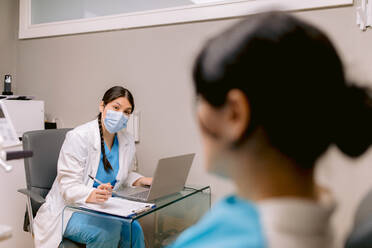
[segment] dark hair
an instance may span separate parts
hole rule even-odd
[[[194,69],[194,80],[197,93],[213,106],[218,107],[224,105],[227,94],[231,89],[239,89],[245,94],[250,105],[251,115],[251,120],[242,141],[255,131],[257,127],[261,127],[265,132],[271,145],[303,167],[312,168],[316,160],[328,147],[331,143],[335,143],[343,152],[351,156],[359,156],[368,148],[372,140],[372,107],[371,100],[364,89],[349,85],[346,82],[342,63],[334,47],[325,34],[315,27],[300,20],[288,14],[276,12],[271,12],[251,16],[231,27],[221,34],[208,41],[197,58]]]
[[[132,107],[132,109],[131,113],[133,113],[135,105],[134,104],[134,100],[133,96],[129,90],[120,86],[114,86],[106,91],[102,99],[104,106],[105,106],[112,101],[120,97],[124,97],[127,98]],[[111,165],[106,156],[105,151],[103,135],[101,119],[102,113],[99,113],[98,118],[99,129],[101,142],[101,151],[103,155],[103,160],[104,168],[106,172],[113,169]]]

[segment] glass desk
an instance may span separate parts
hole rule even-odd
[[[0,225],[0,241],[2,241],[8,239],[12,236],[12,228],[8,226],[4,225]]]
[[[117,236],[121,236],[121,247],[144,247],[138,246],[138,242],[144,243],[137,237],[142,236],[141,227],[143,231],[145,247],[149,248],[156,247],[163,247],[171,244],[182,231],[194,224],[210,209],[211,203],[211,191],[209,186],[189,186],[184,188],[181,192],[158,199],[154,201],[156,207],[129,218],[122,217],[103,213],[77,206],[71,205],[65,207],[62,216],[62,222],[67,214],[74,214],[79,213],[82,215],[87,215],[95,218],[95,222],[102,228],[112,234],[115,226],[121,226],[122,233],[116,235],[112,235],[112,240],[114,243]]]

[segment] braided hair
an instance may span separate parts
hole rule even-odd
[[[112,101],[120,97],[123,97],[127,99],[132,106],[132,113],[135,107],[134,102],[133,96],[129,90],[120,86],[114,86],[106,91],[102,99],[104,106],[105,106]],[[111,165],[106,156],[104,142],[103,134],[102,121],[102,113],[98,113],[98,122],[100,135],[101,147],[101,151],[103,155],[103,163],[105,171],[108,172],[113,169]]]

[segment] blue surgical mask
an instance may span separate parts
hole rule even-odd
[[[115,133],[121,130],[127,126],[128,118],[126,115],[121,112],[111,110],[107,110],[106,115],[104,121],[105,127],[109,133]]]

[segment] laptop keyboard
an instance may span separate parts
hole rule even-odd
[[[149,194],[149,190],[145,191],[144,191],[136,193],[130,195],[131,197],[143,199],[147,198],[148,194]]]

